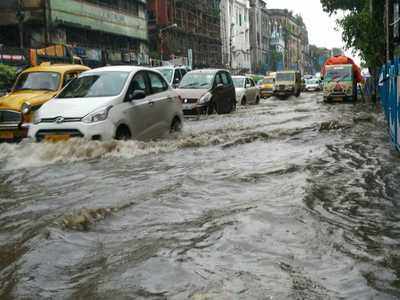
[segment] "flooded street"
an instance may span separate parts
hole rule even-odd
[[[400,295],[400,186],[399,156],[391,150],[382,113],[370,104],[323,105],[321,94],[303,94],[300,98],[281,101],[274,99],[263,100],[260,105],[241,108],[232,115],[203,117],[199,120],[188,120],[181,135],[154,142],[86,142],[77,140],[55,144],[0,144],[0,299],[7,299],[330,299],[398,299]]]

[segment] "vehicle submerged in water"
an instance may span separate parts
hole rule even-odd
[[[357,101],[357,82],[355,78],[352,65],[348,64],[344,65],[334,65],[326,66],[326,73],[324,79],[324,85],[323,89],[325,102],[338,101]]]
[[[276,76],[274,90],[274,95],[280,99],[285,99],[291,96],[299,97],[301,95],[302,85],[301,74],[297,71],[280,71],[276,73]]]

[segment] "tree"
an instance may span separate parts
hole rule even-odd
[[[8,89],[11,88],[11,87],[15,80],[17,75],[16,68],[2,64],[0,64],[0,92]]]
[[[383,24],[384,14],[382,7],[384,7],[384,0],[372,0],[373,7],[378,9],[370,10],[370,0],[320,0],[325,11],[332,15],[336,14],[340,11],[344,11],[344,16],[338,19],[338,24],[343,30],[343,39],[347,48],[353,48],[359,51],[361,57],[371,69],[378,69],[385,61],[385,51],[384,28]]]

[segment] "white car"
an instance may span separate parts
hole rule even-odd
[[[320,91],[320,81],[317,79],[307,79],[306,81],[305,90],[308,91],[312,92],[313,91]]]
[[[180,131],[183,123],[182,105],[179,97],[171,88],[160,73],[148,68],[128,66],[114,66],[91,70],[83,73],[69,84],[53,99],[46,103],[34,114],[33,123],[29,125],[28,136],[38,141],[57,141],[77,137],[82,137],[92,140],[104,140],[117,139],[122,140],[133,139],[147,140],[163,136],[166,132]]]
[[[237,103],[242,105],[253,104],[259,104],[260,100],[260,90],[256,85],[252,78],[245,76],[233,76],[232,79],[234,83],[235,86],[236,98]]]

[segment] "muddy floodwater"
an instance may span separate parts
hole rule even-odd
[[[376,106],[361,103],[332,105],[323,104],[321,94],[305,94],[287,101],[264,99],[260,105],[241,108],[233,115],[203,117],[186,121],[183,134],[152,142],[86,142],[78,140],[53,144],[0,144],[0,299],[341,299],[399,299],[400,292],[400,158],[391,148],[382,114]]]

